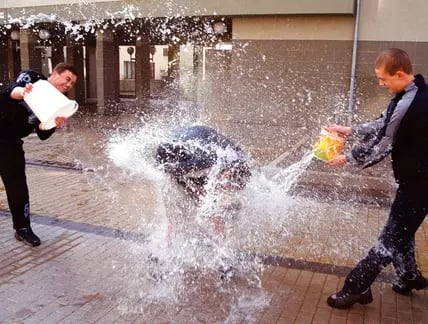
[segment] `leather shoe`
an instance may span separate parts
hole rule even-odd
[[[35,246],[39,246],[41,243],[40,239],[34,233],[31,228],[32,227],[29,227],[25,228],[21,228],[15,231],[15,237],[18,241],[22,241],[26,244],[35,247]]]
[[[419,290],[424,289],[428,287],[428,280],[424,277],[423,277],[422,273],[418,270],[415,275],[414,275],[410,278],[406,278],[405,276],[401,278],[392,285],[392,290],[397,293],[403,295],[409,295],[412,290],[414,289]]]
[[[367,290],[361,293],[353,294],[349,292],[346,292],[342,290],[328,297],[327,304],[333,308],[344,309],[351,307],[354,303],[359,303],[363,305],[371,303],[373,299],[370,287]]]

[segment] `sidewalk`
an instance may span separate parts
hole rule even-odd
[[[326,305],[325,299],[341,285],[345,274],[375,241],[387,213],[386,207],[335,200],[298,197],[287,209],[278,208],[278,218],[268,214],[256,215],[266,242],[251,242],[254,233],[236,232],[235,248],[249,255],[256,254],[263,258],[266,265],[261,278],[261,287],[250,283],[244,278],[237,276],[226,282],[220,280],[218,272],[201,268],[177,269],[186,281],[151,281],[147,279],[144,250],[150,230],[147,225],[157,222],[154,213],[156,206],[152,184],[137,177],[123,179],[115,169],[106,166],[105,135],[96,127],[83,129],[73,125],[42,143],[32,136],[26,140],[25,148],[28,162],[27,175],[30,191],[34,230],[43,240],[39,248],[31,248],[14,239],[4,189],[0,187],[0,323],[310,323],[425,323],[428,316],[428,291],[417,291],[407,298],[393,293],[390,287],[391,269],[387,269],[373,287],[374,302],[367,306],[356,305],[348,311],[333,310]],[[428,276],[428,224],[426,220],[417,234],[417,258],[422,271]],[[76,158],[84,164],[76,165]]]

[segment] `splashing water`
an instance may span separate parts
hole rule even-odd
[[[234,198],[240,202],[241,207],[238,213],[231,213],[226,226],[224,238],[219,238],[213,232],[209,217],[221,202],[222,197],[214,190],[215,184],[210,183],[205,197],[199,203],[189,197],[155,164],[154,155],[155,149],[172,127],[164,123],[147,125],[133,130],[128,134],[117,134],[111,137],[108,145],[109,157],[120,170],[122,183],[131,182],[150,187],[155,208],[150,215],[141,215],[141,226],[145,232],[140,241],[133,242],[122,267],[127,293],[120,306],[124,312],[147,312],[152,304],[166,303],[180,305],[191,299],[192,295],[202,296],[202,291],[209,291],[211,297],[228,293],[232,306],[226,322],[252,321],[250,312],[268,306],[270,297],[260,289],[261,285],[260,275],[263,269],[262,256],[277,254],[285,255],[283,248],[298,238],[306,245],[317,251],[320,247],[315,233],[320,232],[326,228],[330,231],[342,224],[336,220],[330,221],[321,218],[320,207],[312,205],[310,201],[302,201],[291,194],[293,187],[312,160],[312,155],[308,152],[299,161],[284,169],[269,169],[264,167],[253,170],[253,176],[247,187]],[[41,21],[58,22],[64,25],[57,30],[83,41],[86,34],[95,34],[109,28],[125,29],[131,38],[139,34],[138,27],[128,29],[129,20],[142,17],[138,7],[125,2],[120,10],[108,13],[99,11],[92,0],[80,0],[77,12],[87,15],[81,24],[69,20],[76,10],[76,6],[70,5],[69,12],[64,11],[64,16],[42,14],[29,16],[24,11],[21,16],[9,17],[4,29],[10,29],[14,23],[23,28],[31,28]],[[158,23],[153,19],[153,30],[160,39],[178,43],[187,26],[179,16],[186,11],[186,7],[173,1],[152,2],[168,9],[169,16]],[[312,105],[314,94],[311,89],[302,88],[291,101],[306,106]],[[195,38],[203,36],[200,43],[214,35],[210,24],[202,24],[205,29],[197,30]],[[322,254],[340,255],[345,253],[349,246],[336,244],[338,248],[332,251],[322,250]],[[240,47],[237,43],[235,50],[237,57],[243,54],[250,43],[244,43]],[[265,84],[257,84],[247,90],[257,93],[260,86],[271,87],[268,75]],[[248,74],[248,66],[238,65],[237,74],[244,76]],[[283,100],[280,96],[272,95],[272,102],[276,104]],[[276,93],[281,93],[285,86],[278,83]],[[269,111],[266,104],[261,102],[261,112]],[[239,290],[237,282],[252,288]],[[301,88],[287,82],[286,87]],[[135,203],[146,204],[142,197]],[[202,7],[201,16],[209,14]],[[289,118],[297,118],[294,112]],[[105,21],[106,13],[111,19]],[[257,72],[257,67],[253,67],[253,72]],[[342,105],[335,110],[342,110]],[[277,116],[272,116],[275,123]],[[171,123],[177,123],[178,118]]]
[[[164,140],[170,129],[164,125],[146,125],[125,135],[117,134],[111,138],[108,146],[109,157],[117,167],[123,170],[123,177],[139,177],[150,183],[156,206],[152,216],[142,221],[147,232],[144,240],[134,244],[130,258],[141,262],[129,262],[133,268],[132,272],[139,275],[129,281],[130,287],[138,287],[134,294],[142,301],[137,310],[145,312],[152,303],[166,302],[175,304],[187,300],[189,296],[203,288],[222,286],[227,282],[238,282],[244,286],[261,289],[262,258],[257,256],[258,248],[270,241],[272,227],[278,227],[281,215],[276,213],[277,218],[265,216],[267,212],[291,207],[293,199],[288,193],[313,158],[309,152],[298,162],[285,169],[280,170],[271,178],[267,177],[264,169],[254,170],[253,176],[244,191],[225,196],[217,190],[215,182],[209,181],[206,187],[206,195],[198,201],[186,194],[182,188],[168,177],[155,162],[154,157],[157,145]],[[231,320],[245,308],[261,309],[269,303],[266,295],[256,297],[252,291],[253,297],[232,295],[235,305],[229,318]],[[220,235],[215,231],[210,217],[221,209],[222,204],[229,205],[231,201],[240,205],[240,209],[234,206],[226,211],[224,232]],[[123,309],[130,311],[129,300],[124,298],[122,305]],[[220,156],[228,152],[217,152]],[[245,242],[245,238],[250,238],[250,242]],[[211,281],[201,279],[209,277]]]
[[[262,291],[258,291],[250,295],[243,295],[238,297],[236,303],[232,307],[228,317],[224,323],[231,324],[244,321],[246,323],[256,323],[259,321],[253,317],[258,308],[265,307],[269,306],[270,300],[270,296]],[[257,308],[253,307],[257,304]]]
[[[275,183],[279,184],[281,190],[285,193],[289,193],[292,188],[296,183],[299,177],[301,176],[312,161],[313,157],[313,152],[306,152],[303,156],[300,161],[296,162],[289,166],[285,169],[280,170],[273,176],[271,180]]]
[[[54,13],[42,13],[34,14],[25,9],[15,10],[14,13],[6,12],[6,25],[0,25],[0,32],[4,33],[15,25],[25,29],[37,28],[37,23],[48,22],[53,24],[54,28],[65,35],[77,41],[85,41],[85,35],[91,34],[95,35],[97,31],[103,32],[109,28],[126,30],[129,37],[137,37],[140,41],[141,26],[132,27],[129,22],[136,19],[143,19],[151,23],[154,27],[149,31],[150,37],[156,37],[163,41],[168,40],[174,43],[180,43],[180,36],[186,34],[185,29],[190,27],[197,38],[203,38],[207,40],[215,38],[215,33],[210,23],[205,23],[203,18],[197,18],[207,15],[206,9],[202,8],[194,13],[194,22],[202,22],[202,26],[193,25],[184,18],[190,7],[197,7],[195,0],[190,0],[185,4],[167,0],[163,0],[150,3],[131,4],[124,1],[120,6],[107,6],[102,11],[96,1],[80,0],[81,1],[61,5],[59,10]],[[164,20],[158,21],[154,13],[163,12]]]

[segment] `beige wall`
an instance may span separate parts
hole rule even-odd
[[[81,10],[85,10],[85,3],[89,3],[88,8],[95,2],[100,8],[104,5],[111,8],[123,9],[124,3],[131,4],[137,8],[142,9],[138,12],[143,16],[151,15],[155,16],[168,14],[197,15],[233,15],[288,14],[313,14],[322,13],[353,14],[354,0],[331,0],[327,1],[311,0],[288,1],[282,0],[235,0],[231,1],[223,0],[214,1],[210,0],[147,0],[143,1],[131,0],[120,1],[98,0],[84,1],[70,0],[5,0],[5,8],[22,7],[29,7],[50,6],[59,4],[80,3]]]
[[[241,17],[233,18],[233,39],[266,40],[283,40],[288,39],[303,40],[307,39],[318,40],[349,40],[353,38],[354,22],[354,18],[350,16],[291,16],[263,17]]]
[[[132,14],[136,16],[181,14],[179,15],[234,15],[233,33],[235,39],[312,39],[345,40],[352,39],[354,26],[354,0],[332,0],[326,1],[304,0],[297,1],[271,0],[258,1],[254,0],[217,1],[207,0],[149,0],[141,1],[133,0],[117,1],[93,0],[89,1],[75,0],[2,0],[0,7],[9,8],[6,12],[16,18],[22,17],[22,7],[35,7],[27,13],[36,14],[40,12],[48,14],[55,14],[64,19],[84,19],[80,12],[92,18],[102,19],[107,9],[113,14],[120,15]],[[361,0],[360,31],[359,40],[386,41],[427,41],[426,24],[428,13],[428,7],[425,0]],[[331,14],[314,16],[308,15],[293,16],[293,14],[316,14],[314,13]],[[133,4],[132,8],[124,6],[124,4]],[[71,6],[76,6],[76,10],[69,10]],[[340,13],[346,15],[330,15],[335,13]],[[265,16],[274,14],[283,16]],[[0,9],[4,16],[6,11]]]
[[[353,40],[355,16],[322,15],[314,16],[289,16],[239,17],[233,18],[233,39],[270,40],[290,39],[299,40]],[[410,41],[423,42],[428,41],[428,33],[426,32],[428,12],[427,0],[409,0],[405,2],[401,0],[361,0],[359,40],[364,41]]]
[[[85,1],[81,0],[22,0],[18,1],[14,0],[4,0],[0,2],[1,7],[10,8],[19,8],[26,7],[52,5],[57,5],[75,3],[82,3]],[[98,2],[101,0],[91,0],[91,2]]]
[[[427,27],[428,17],[428,4],[426,0],[362,0],[360,24],[360,40],[387,41],[428,41]]]

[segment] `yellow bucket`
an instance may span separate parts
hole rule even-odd
[[[326,128],[322,128],[320,136],[317,142],[313,147],[313,153],[315,157],[323,161],[328,161],[338,155],[342,153],[344,145],[344,140],[345,142],[344,136],[337,132],[330,130]]]

